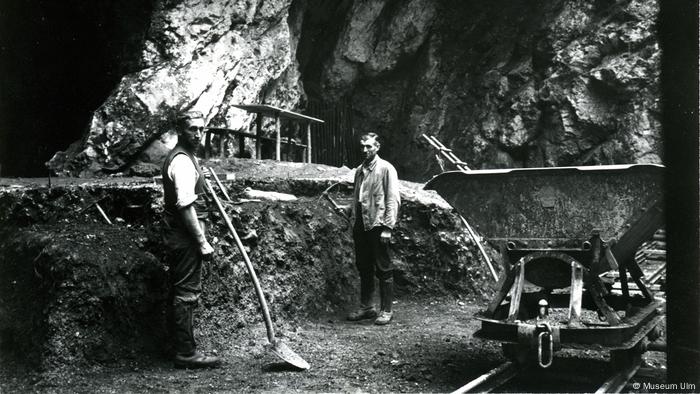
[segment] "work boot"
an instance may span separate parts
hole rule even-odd
[[[207,356],[195,350],[191,355],[186,355],[176,354],[174,362],[176,368],[209,368],[218,367],[221,362],[219,357],[213,356]]]
[[[392,320],[393,316],[393,312],[389,311],[380,311],[379,316],[375,319],[374,324],[377,325],[387,325]]]
[[[347,316],[347,320],[352,321],[357,321],[367,319],[371,319],[377,317],[377,312],[373,306],[364,307],[366,306],[359,306],[361,307],[352,312]]]
[[[380,325],[384,325],[388,324],[391,320],[393,316],[392,310],[393,298],[393,278],[384,280],[380,280],[380,299],[381,311],[380,309],[379,317],[375,320],[375,324]]]
[[[175,344],[175,352],[174,363],[176,368],[197,368],[214,367],[220,365],[220,359],[217,357],[206,356],[196,350],[196,343],[194,337],[192,319],[195,303],[177,302],[173,305]]]

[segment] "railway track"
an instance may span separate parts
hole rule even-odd
[[[632,389],[631,381],[640,369],[641,365],[641,357],[639,359],[623,368],[616,369],[613,373],[603,377],[597,376],[593,377],[582,375],[580,370],[570,371],[559,370],[554,373],[531,366],[519,366],[515,361],[506,361],[454,391],[453,394],[470,393],[509,392],[570,391],[582,391],[600,393],[618,393]],[[570,389],[572,384],[578,386],[577,390]]]

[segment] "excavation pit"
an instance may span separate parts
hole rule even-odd
[[[160,237],[161,187],[154,178],[53,179],[49,188],[48,179],[2,179],[0,194],[0,236],[3,252],[0,261],[0,297],[4,300],[0,316],[3,375],[18,377],[29,376],[64,387],[67,371],[106,368],[136,362],[167,363],[169,349],[165,313],[168,296],[168,273]],[[351,233],[346,222],[320,197],[322,191],[335,182],[349,178],[350,169],[252,160],[244,166],[239,162],[209,162],[218,174],[236,174],[223,181],[232,196],[241,195],[246,188],[292,194],[298,198],[293,201],[250,201],[226,206],[240,232],[254,231],[257,235],[244,243],[259,276],[278,332],[303,356],[305,349],[298,349],[305,322],[337,318],[357,303],[358,279],[354,265]],[[402,182],[402,207],[391,245],[397,267],[395,274],[400,311],[401,300],[446,297],[464,306],[484,304],[490,294],[489,277],[454,211],[435,194],[420,190],[422,185]],[[216,251],[214,260],[204,266],[204,290],[197,313],[196,333],[203,349],[215,349],[225,354],[244,347],[246,353],[264,344],[265,335],[251,335],[262,323],[254,291],[241,257],[222,220],[213,214],[208,234]],[[350,202],[351,188],[337,187],[332,196],[339,201]]]

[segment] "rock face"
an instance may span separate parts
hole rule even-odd
[[[231,105],[246,102],[262,102],[290,109],[303,107],[306,98],[338,103],[350,102],[356,132],[377,131],[385,136],[382,155],[396,164],[401,178],[423,180],[440,171],[431,151],[420,144],[420,134],[434,134],[474,168],[554,166],[629,163],[660,163],[659,50],[654,28],[659,5],[654,1],[552,1],[364,0],[329,2],[318,0],[272,1],[162,1],[157,4],[141,55],[142,71],[125,76],[105,103],[96,112],[84,139],[52,159],[50,167],[60,174],[88,174],[123,170],[137,161],[156,162],[163,155],[155,153],[175,109],[193,107],[205,113],[213,126],[247,129],[253,118]]]
[[[520,1],[477,2],[412,0],[405,2],[370,1],[354,3],[347,12],[348,20],[337,32],[337,44],[325,59],[319,77],[302,72],[307,87],[314,85],[331,97],[350,96],[360,131],[378,130],[387,136],[383,153],[396,163],[400,173],[407,178],[422,179],[439,171],[430,151],[418,143],[421,133],[434,134],[474,168],[556,166],[626,163],[659,163],[661,151],[658,96],[659,52],[654,26],[658,10],[656,2]]]

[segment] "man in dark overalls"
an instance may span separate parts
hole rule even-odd
[[[197,350],[193,332],[192,316],[202,290],[201,275],[203,259],[210,259],[214,250],[207,240],[205,230],[206,209],[204,176],[194,154],[200,143],[204,126],[204,116],[198,112],[186,112],[178,117],[176,127],[178,134],[178,143],[166,157],[162,170],[164,194],[164,242],[168,252],[173,299],[172,304],[174,344],[175,352],[174,362],[176,367],[192,368],[211,367],[220,365],[220,358],[203,355]]]
[[[353,321],[376,318],[374,323],[378,325],[387,325],[393,317],[392,307],[393,297],[393,266],[389,251],[389,243],[393,229],[397,221],[400,204],[399,184],[396,170],[391,164],[377,155],[380,146],[379,137],[374,132],[362,135],[360,143],[365,158],[363,162],[355,171],[353,204],[350,208],[354,215],[353,236],[355,246],[356,264],[360,278],[360,308],[348,314],[348,320]],[[378,315],[372,303],[375,285],[374,276],[379,280],[380,294],[380,310]]]

